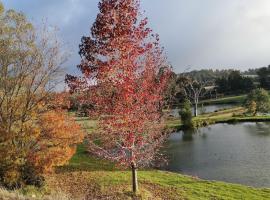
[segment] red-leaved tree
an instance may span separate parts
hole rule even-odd
[[[138,188],[137,179],[137,167],[150,165],[156,158],[158,150],[167,136],[162,118],[163,93],[170,73],[170,69],[166,63],[166,60],[162,50],[159,45],[159,39],[157,35],[153,34],[151,29],[147,27],[147,18],[143,18],[140,10],[140,4],[139,0],[102,0],[99,4],[100,12],[91,30],[91,35],[87,37],[83,37],[80,47],[81,63],[78,67],[83,75],[79,77],[67,75],[66,80],[71,90],[81,92],[85,98],[81,100],[95,106],[88,114],[99,116],[99,125],[97,130],[89,135],[88,142],[88,148],[90,152],[107,159],[114,161],[123,166],[132,168],[133,191],[136,192]]]

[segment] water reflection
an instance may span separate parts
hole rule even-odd
[[[195,133],[188,132],[184,132],[182,135],[182,140],[185,141],[192,141],[193,139],[193,134]]]
[[[246,128],[247,133],[251,134],[249,135],[258,136],[270,136],[270,125],[269,123],[257,122],[259,123],[255,123],[255,125],[251,123],[252,124],[246,124],[245,128]]]
[[[165,149],[169,158],[169,165],[163,168],[167,170],[198,176],[205,179],[226,181],[231,182],[244,184],[252,186],[265,187],[270,187],[270,123],[243,123],[234,125],[222,124],[213,125],[208,128],[203,128],[198,131],[189,131],[172,134],[167,143]]]
[[[211,129],[211,127],[207,127],[207,128],[202,129],[186,130],[181,132],[180,135],[182,135],[182,140],[185,141],[191,141],[193,140],[195,135],[199,135],[203,138],[201,139],[206,139],[208,136],[207,132],[208,133]]]

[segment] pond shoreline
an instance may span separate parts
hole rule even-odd
[[[269,121],[260,123],[255,123],[259,120],[255,119],[252,123],[250,120],[237,123],[218,123],[197,129],[185,131],[176,131],[170,135],[164,146],[164,151],[169,159],[168,166],[164,166],[163,170],[195,176],[205,180],[215,180],[222,181],[250,186],[258,188],[264,187],[269,188],[270,184],[270,175],[267,166],[269,166],[269,154],[270,150],[269,146],[270,138],[270,125]],[[259,121],[264,121],[267,119],[263,119]]]
[[[258,199],[267,200],[270,194],[269,188],[261,187],[252,187],[241,184],[229,183],[229,181],[212,181],[194,176],[183,175],[177,171],[177,173],[153,169],[145,170],[141,169],[138,174],[141,188],[152,186],[151,188],[147,188],[147,194],[154,193],[166,194],[165,195],[167,199],[179,199],[179,197],[185,199],[197,199],[208,200],[213,198],[220,199]],[[84,187],[76,187],[76,185],[86,185],[90,187],[97,187],[104,188],[99,192],[105,195],[107,191],[123,195],[121,189],[129,190],[131,181],[130,178],[130,171],[123,171],[115,168],[114,164],[110,162],[96,158],[90,155],[86,148],[85,143],[78,146],[76,154],[73,156],[68,165],[58,168],[56,175],[53,175],[48,181],[48,187],[54,189],[60,186],[72,196],[78,194],[84,194]],[[77,122],[81,124],[84,129],[90,133],[96,129],[97,122],[88,118],[77,117]],[[167,126],[171,128],[178,126],[180,127],[180,119],[172,119],[166,121]],[[116,187],[120,189],[111,190]],[[69,189],[75,187],[76,189],[71,190]],[[231,191],[229,195],[228,197],[228,191]],[[184,189],[182,188],[188,188],[188,190]]]
[[[246,116],[245,117],[246,109],[242,107],[234,107],[236,108],[227,109],[210,113],[204,114],[193,118],[194,128],[206,127],[210,125],[219,124],[225,123],[230,124],[245,122],[269,122],[270,120],[270,115]],[[173,119],[168,119],[166,122],[168,128],[173,130],[171,132],[185,130],[187,129],[181,124],[181,120],[180,119],[172,118]]]

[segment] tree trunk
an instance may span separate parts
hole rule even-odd
[[[194,107],[194,116],[197,117],[198,115],[198,106],[197,102],[195,102]]]
[[[132,172],[132,183],[133,193],[137,193],[138,191],[138,184],[137,173],[137,169],[135,163],[133,163],[131,164]]]

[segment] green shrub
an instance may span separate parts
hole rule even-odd
[[[192,116],[192,112],[190,102],[187,100],[185,100],[183,104],[179,113],[179,114],[181,118],[182,123],[184,127],[185,128],[189,129],[194,127],[193,125]]]
[[[193,121],[193,128],[196,128],[205,127],[215,123],[215,121],[211,119],[197,119]]]
[[[270,97],[267,91],[263,89],[256,89],[252,91],[251,92],[247,97],[245,102],[245,106],[249,111],[251,114],[256,115],[257,112],[266,113],[268,113],[270,110]]]

